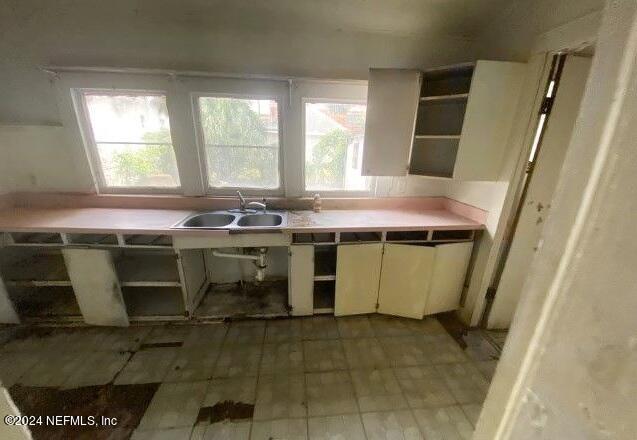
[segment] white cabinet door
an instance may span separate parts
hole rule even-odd
[[[424,315],[428,315],[448,311],[455,310],[459,307],[459,303],[472,251],[473,242],[467,242],[465,243],[457,243],[437,245],[435,248],[435,256],[430,287],[424,312]]]
[[[337,262],[335,296],[335,315],[339,316],[371,313],[375,312],[378,299],[379,280],[381,271],[382,251],[382,243],[375,244],[345,245],[339,245],[337,251]]]
[[[473,75],[453,174],[453,178],[459,180],[497,180],[509,142],[509,137],[513,124],[526,70],[526,64],[514,62],[486,61],[479,60],[476,65]]]
[[[12,302],[9,296],[3,281],[0,277],[0,324],[16,324],[20,322],[19,318],[16,312]]]
[[[291,314],[297,316],[312,315],[314,310],[313,303],[314,273],[314,246],[310,245],[291,245],[289,257],[289,272],[288,301],[291,308]]]
[[[369,176],[405,176],[407,172],[419,99],[421,80],[421,72],[416,70],[394,69],[370,69],[369,75],[365,133],[365,144],[363,154],[362,175]]]
[[[382,265],[378,305],[378,313],[421,319],[423,315],[431,282],[435,255],[435,247],[397,244],[385,244]]]
[[[68,272],[79,307],[86,323],[95,325],[118,326],[129,326],[128,316],[123,298],[119,281],[110,251],[99,249],[63,249],[62,251]]]

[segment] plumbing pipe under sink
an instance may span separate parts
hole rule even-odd
[[[255,281],[260,282],[264,280],[265,274],[265,270],[267,266],[266,260],[267,248],[258,248],[258,254],[239,254],[223,252],[217,250],[213,250],[212,255],[216,257],[225,258],[232,258],[237,259],[252,260],[254,263],[256,268]]]

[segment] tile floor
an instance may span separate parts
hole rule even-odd
[[[0,347],[0,376],[5,386],[74,388],[99,385],[160,384],[132,435],[133,439],[411,439],[470,439],[500,352],[478,335],[470,332],[465,339],[467,346],[463,350],[435,318],[418,321],[372,315],[345,318],[321,317],[187,325],[146,326],[124,329],[102,328],[56,329],[49,332],[10,340]],[[230,413],[220,416],[218,410],[223,404],[240,405],[240,415]],[[202,417],[206,409],[217,415]]]

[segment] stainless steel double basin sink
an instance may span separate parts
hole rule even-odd
[[[192,214],[173,226],[173,228],[182,229],[226,229],[231,231],[252,230],[258,229],[271,230],[278,230],[284,226],[286,222],[286,213],[243,211],[213,211]]]

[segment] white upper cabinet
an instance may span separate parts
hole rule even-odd
[[[412,72],[412,79],[408,79],[402,70],[385,69],[380,71],[370,70],[370,79],[368,92],[368,122],[366,126],[363,168],[367,175],[403,175],[407,174],[463,180],[494,180],[498,179],[524,78],[525,68],[523,63],[491,61],[478,62],[424,71],[421,77]],[[391,77],[391,71],[402,80],[390,82],[381,78]],[[405,138],[409,138],[409,147],[404,147]],[[403,118],[402,125],[396,121]]]
[[[390,69],[370,69],[369,75],[365,133],[365,142],[362,166],[362,175],[371,176],[395,176],[407,174],[408,164],[421,85],[421,72],[416,70]]]

